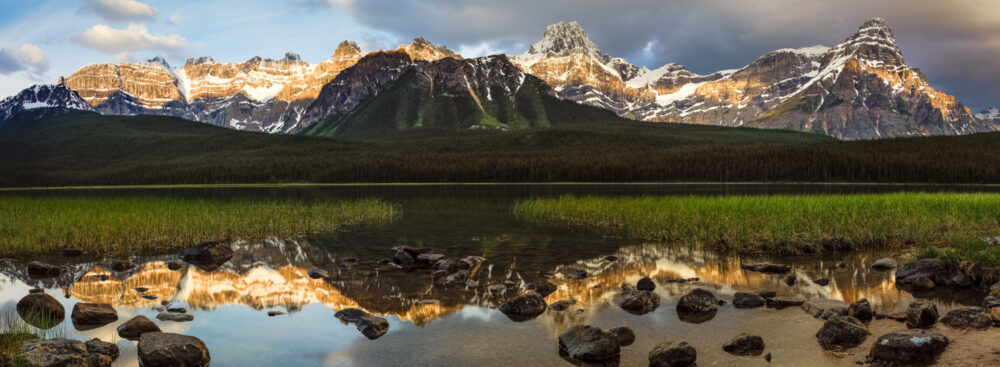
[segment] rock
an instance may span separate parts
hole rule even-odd
[[[813,281],[813,283],[821,286],[825,286],[829,285],[830,281],[829,279],[825,278],[821,278]]]
[[[928,277],[922,277],[914,280],[906,285],[906,289],[916,292],[930,291],[936,287],[936,283]]]
[[[763,340],[760,336],[750,335],[744,333],[736,336],[723,345],[723,350],[731,354],[744,356],[753,355],[758,355],[762,354],[765,347]]]
[[[204,343],[196,337],[170,333],[157,332],[143,333],[138,342],[137,351],[139,361],[141,366],[146,367],[207,367],[211,359],[209,351]]]
[[[828,319],[834,315],[844,316],[848,315],[849,304],[843,301],[821,298],[814,298],[803,303],[801,307],[806,313],[816,318]]]
[[[470,270],[474,269],[482,263],[486,258],[475,256],[469,256],[459,260],[458,265],[458,269]]]
[[[626,287],[614,297],[613,301],[623,310],[634,315],[644,315],[653,311],[660,307],[660,295],[649,291],[641,291],[631,287]]]
[[[418,262],[429,264],[433,264],[440,260],[444,259],[445,255],[444,254],[430,253],[421,254],[417,255],[416,260]]]
[[[447,278],[448,274],[449,273],[445,270],[437,270],[433,272],[432,275],[435,278]]]
[[[449,259],[444,259],[439,261],[434,264],[433,268],[440,271],[444,271],[448,274],[456,272],[458,269],[458,264],[456,261]]]
[[[234,254],[232,246],[216,241],[199,244],[188,249],[181,253],[180,258],[184,261],[193,265],[205,271],[214,271],[230,260]]]
[[[401,250],[400,251],[396,251],[393,257],[396,262],[402,264],[408,264],[413,263],[417,260],[410,252]]]
[[[781,309],[788,307],[795,306],[800,306],[804,304],[805,300],[801,298],[797,297],[788,297],[782,296],[771,298],[766,300],[766,307],[770,308]]]
[[[984,308],[989,309],[1000,307],[1000,297],[993,296],[989,296],[984,299]]]
[[[842,268],[846,268],[847,264],[847,263],[842,261],[837,263],[837,267]]]
[[[466,285],[469,278],[468,272],[464,270],[461,270],[449,275],[445,279],[445,285],[451,287],[457,287]]]
[[[635,340],[635,333],[630,327],[626,326],[622,326],[609,329],[608,332],[615,335],[618,339],[619,343],[622,347],[631,345]]]
[[[638,281],[636,285],[636,289],[640,290],[649,291],[653,291],[656,287],[654,282],[648,277],[643,277]]]
[[[87,367],[86,360],[88,353],[86,345],[80,341],[63,338],[55,338],[53,339],[37,339],[24,341],[21,345],[21,357],[27,366],[52,367]]]
[[[64,248],[59,251],[59,255],[63,257],[78,257],[83,255],[83,250],[78,248]]]
[[[31,261],[27,267],[27,271],[29,278],[36,279],[42,279],[56,277],[62,273],[62,269],[57,266],[37,261]]]
[[[875,341],[869,354],[869,358],[874,362],[888,364],[894,366],[908,366],[931,362],[948,346],[949,342],[948,338],[936,332],[925,330],[910,329],[898,331],[881,336]]]
[[[283,315],[286,313],[282,311],[268,311],[267,314],[269,317],[280,316],[278,315]]]
[[[740,265],[742,269],[750,271],[765,273],[782,274],[787,273],[791,270],[791,266],[779,264],[761,263],[756,264],[742,264]]]
[[[906,323],[908,328],[919,328],[924,329],[932,327],[937,322],[939,315],[937,307],[935,304],[929,301],[922,300],[918,300],[911,303],[906,311],[907,318]]]
[[[609,255],[604,258],[605,261],[612,262],[618,260],[618,257],[614,255]]]
[[[968,287],[975,284],[974,279],[967,274],[964,274],[961,270],[938,259],[930,258],[913,261],[908,263],[899,268],[896,273],[896,280],[897,288],[912,291],[923,291],[939,287]]]
[[[697,358],[697,353],[694,347],[690,346],[687,342],[681,342],[675,345],[671,342],[664,342],[656,346],[649,354],[649,367],[681,367],[694,366]]]
[[[785,282],[788,286],[792,286],[796,283],[797,277],[796,275],[792,274],[786,278]]]
[[[43,329],[48,329],[62,322],[65,316],[65,309],[55,298],[45,293],[32,293],[22,298],[16,305],[16,309],[18,314],[24,321],[33,326]]]
[[[761,290],[754,292],[758,295],[766,299],[768,299],[773,298],[777,296],[777,292],[772,290]]]
[[[141,335],[145,333],[161,331],[159,327],[145,316],[139,315],[118,326],[117,331],[120,337],[130,340],[138,340]]]
[[[552,303],[548,307],[556,311],[563,311],[567,309],[571,306],[576,304],[578,302],[575,300],[563,300]]]
[[[876,261],[872,264],[871,268],[878,271],[886,271],[894,269],[898,266],[897,262],[891,258],[883,258]]]
[[[618,335],[603,331],[599,328],[587,325],[576,325],[571,327],[561,334],[558,339],[560,349],[566,352],[570,357],[581,360],[588,361],[597,361],[610,359],[619,355],[620,351],[620,343]]]
[[[771,353],[767,353],[764,358],[769,364],[772,360],[772,355]]]
[[[120,354],[119,348],[116,344],[108,342],[104,342],[97,338],[93,338],[85,343],[88,354],[100,354],[104,355],[109,356],[112,361],[118,358]]]
[[[307,270],[307,276],[312,279],[321,279],[329,278],[329,273],[325,270],[314,268]]]
[[[161,312],[156,316],[158,320],[165,321],[182,322],[186,322],[193,321],[194,317],[192,314],[181,313]]]
[[[494,293],[499,293],[506,290],[507,286],[503,284],[492,284],[487,287],[487,291]]]
[[[180,269],[183,267],[183,263],[179,261],[173,260],[175,261],[169,261],[167,264],[168,269],[172,271],[175,271]]]
[[[85,360],[85,365],[88,367],[110,367],[114,360],[109,356],[96,353],[92,353],[94,354],[89,354]]]
[[[752,308],[761,307],[765,305],[765,298],[757,294],[741,292],[734,293],[733,303],[734,307],[739,308]]]
[[[110,265],[110,269],[117,272],[122,272],[127,271],[134,268],[136,265],[129,261],[115,261]]]
[[[534,291],[541,295],[542,297],[546,297],[550,294],[555,292],[558,288],[557,286],[545,280],[538,280],[538,281],[525,284],[525,289]]]
[[[566,276],[572,279],[585,279],[588,275],[587,271],[583,269],[579,269],[573,268],[575,269],[569,269],[565,271]]]
[[[187,313],[187,311],[185,308],[181,308],[177,307],[179,308],[167,308],[166,311],[172,313]]]
[[[989,313],[994,323],[1000,324],[1000,307],[996,307],[989,309]]]
[[[894,321],[901,322],[906,322],[907,320],[907,314],[904,310],[903,312],[897,312],[889,314],[886,315],[886,318]]]
[[[966,306],[951,310],[945,316],[940,319],[941,323],[954,328],[986,330],[992,325],[992,317],[984,311],[984,309],[977,307],[970,307]]]
[[[498,310],[503,313],[509,318],[514,321],[526,321],[534,318],[543,313],[547,307],[543,296],[534,291],[529,291],[525,293],[505,302],[498,307]]]
[[[354,308],[349,308],[337,312],[334,316],[343,322],[355,324],[356,328],[364,335],[371,340],[377,339],[386,333],[389,327],[387,320],[381,317],[370,314],[362,310]]]
[[[824,347],[833,347],[850,348],[861,344],[870,334],[867,329],[861,321],[851,316],[846,316],[834,315],[828,319],[817,333],[816,337]]]
[[[715,297],[711,292],[699,288],[695,288],[680,298],[677,305],[677,309],[678,313],[703,313],[716,311],[718,307],[717,299]]]
[[[108,304],[86,303],[76,303],[71,313],[71,318],[74,325],[87,326],[93,326],[88,329],[105,325],[118,320],[118,315],[115,309]]]

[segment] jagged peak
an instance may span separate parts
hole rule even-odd
[[[340,43],[336,49],[333,56],[336,57],[354,55],[360,54],[361,50],[357,43],[349,40],[345,40]]]
[[[890,24],[884,19],[879,17],[874,17],[863,23],[859,28],[859,32],[865,32],[871,30],[875,30],[887,32],[892,35],[892,28]]]
[[[191,58],[186,61],[186,65],[195,64],[211,63],[215,63],[215,60],[208,56],[204,56],[196,58]]]
[[[414,60],[421,60],[432,61],[444,58],[460,58],[460,56],[443,45],[437,45],[422,37],[415,37],[409,45],[400,45],[397,50],[405,52]]]
[[[286,52],[284,57],[281,61],[292,61],[294,62],[301,61],[301,58],[299,54],[291,52]]]
[[[154,58],[147,60],[147,63],[158,64],[164,66],[164,67],[169,69],[170,67],[169,63],[165,60],[165,58],[158,56],[154,57]]]
[[[561,22],[547,26],[542,39],[538,42],[532,45],[529,49],[523,56],[527,58],[531,55],[537,55],[543,57],[558,57],[575,55],[586,56],[596,59],[602,62],[606,62],[610,61],[610,57],[604,55],[596,44],[590,40],[580,25],[577,22],[573,21],[568,23]]]
[[[905,66],[905,61],[896,43],[891,26],[883,18],[874,18],[867,21],[860,26],[858,31],[830,51],[839,59],[854,58],[861,62],[874,66]]]

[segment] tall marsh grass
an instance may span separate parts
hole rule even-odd
[[[65,247],[74,247],[97,253],[117,254],[182,248],[204,241],[241,238],[248,239],[276,236],[290,237],[314,232],[333,231],[344,225],[375,224],[387,222],[397,214],[398,209],[383,201],[371,199],[351,201],[305,203],[294,201],[196,200],[149,197],[121,198],[62,198],[0,197],[0,257],[24,254],[51,253]]]
[[[607,198],[563,196],[559,198],[527,200],[516,203],[513,208],[514,215],[529,221],[593,230],[608,234],[683,243],[721,250],[743,252],[769,252],[779,254],[800,254],[842,249],[855,249],[919,244],[928,245],[944,245],[1000,234],[1000,194],[968,194],[897,193],[891,194],[837,195],[788,195],[766,196]]]

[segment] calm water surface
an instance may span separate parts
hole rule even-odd
[[[115,341],[123,351],[118,366],[138,366],[134,342],[118,338],[115,327],[136,315],[146,315],[166,331],[196,336],[205,341],[217,366],[570,366],[558,356],[557,336],[572,324],[588,324],[605,328],[627,325],[636,330],[636,343],[622,349],[621,366],[646,365],[648,352],[661,341],[686,341],[698,349],[698,365],[848,366],[864,358],[876,336],[904,327],[895,321],[875,320],[870,326],[873,335],[863,345],[844,352],[825,352],[813,336],[822,324],[796,307],[779,310],[762,308],[743,310],[724,305],[713,319],[696,325],[679,320],[675,308],[677,298],[695,287],[705,288],[729,302],[736,291],[775,290],[779,295],[832,298],[850,302],[867,297],[876,308],[890,313],[903,310],[914,296],[895,288],[893,273],[869,270],[871,263],[891,252],[868,252],[804,258],[726,257],[685,248],[682,244],[661,244],[569,231],[522,222],[508,215],[510,206],[517,199],[565,195],[729,195],[795,193],[809,194],[908,191],[993,191],[988,187],[839,185],[469,185],[463,186],[392,186],[164,189],[148,190],[85,190],[5,193],[23,195],[120,196],[161,196],[191,198],[285,198],[310,201],[378,197],[398,205],[403,214],[387,226],[354,228],[293,239],[279,238],[231,243],[236,255],[219,270],[207,271],[188,265],[174,272],[166,266],[177,254],[145,254],[129,259],[140,266],[125,272],[110,271],[110,263],[124,258],[41,258],[72,269],[58,278],[30,279],[25,271],[26,258],[0,270],[0,314],[15,314],[15,303],[32,288],[40,287],[64,303],[68,318],[52,330],[66,337]],[[393,255],[392,246],[429,247],[454,259],[472,255],[487,258],[474,274],[475,285],[457,288],[437,286],[429,270],[398,270],[375,263]],[[941,365],[999,365],[1000,331],[961,332],[937,325],[953,342],[940,359]],[[520,290],[524,283],[542,278],[560,286],[546,301],[575,300],[579,303],[565,311],[548,310],[534,320],[513,322],[495,308]],[[639,316],[624,312],[610,302],[620,283],[633,283],[646,275],[655,280],[662,303],[654,312]],[[111,303],[119,312],[119,321],[96,329],[77,331],[68,314],[76,302]],[[387,318],[390,331],[376,340],[366,339],[355,327],[334,319],[334,312],[352,306]],[[723,352],[720,345],[742,331],[762,336],[773,359],[770,364],[760,357],[736,357]],[[789,287],[780,276],[742,271],[740,262],[771,261],[792,264],[800,281]],[[962,305],[980,305],[983,295],[973,291],[922,295],[934,299],[944,311]],[[165,299],[171,307],[186,307],[195,318],[190,322],[166,322],[155,320]],[[331,279],[311,279],[306,272],[313,267],[329,271]],[[578,281],[565,276],[569,269],[586,269],[589,277]],[[670,279],[699,277],[692,283],[669,283]],[[830,278],[830,286],[817,286],[811,279]],[[508,284],[507,290],[490,292],[488,285]],[[287,311],[287,315],[268,317],[267,311]],[[155,300],[140,298],[141,294],[158,296]],[[616,261],[604,260],[609,254],[619,257]],[[144,293],[134,291],[137,286],[150,289]]]

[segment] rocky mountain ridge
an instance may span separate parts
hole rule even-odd
[[[24,111],[45,108],[56,108],[72,110],[91,111],[95,111],[80,95],[61,84],[57,85],[35,85],[24,90],[16,95],[8,97],[0,101],[0,121],[8,119]]]

